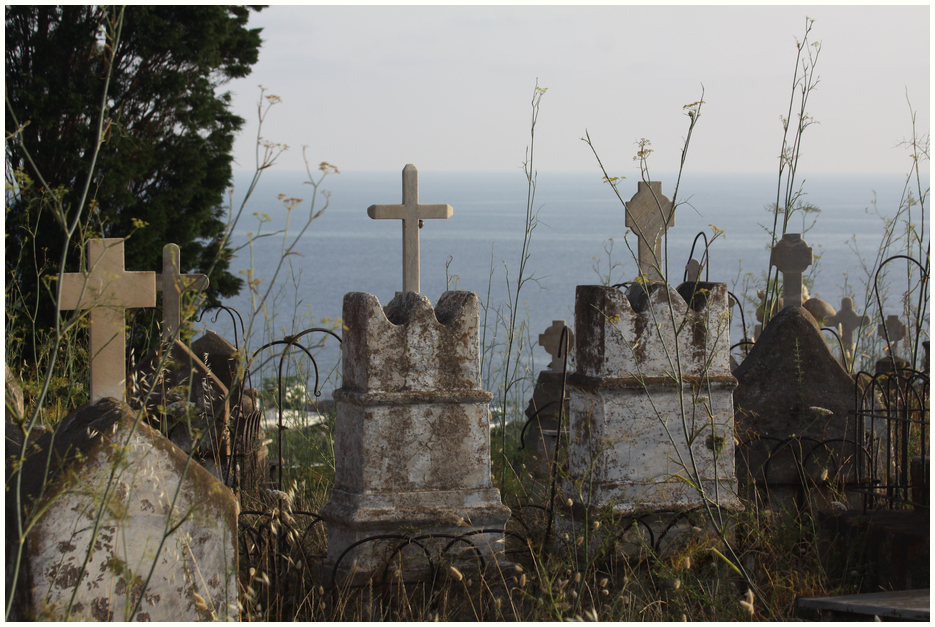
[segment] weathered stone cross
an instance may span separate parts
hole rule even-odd
[[[889,315],[884,323],[878,324],[878,335],[886,341],[888,336],[889,349],[892,355],[896,356],[895,348],[895,344],[902,340],[906,335],[908,330],[906,326],[900,319],[898,315]]]
[[[403,223],[403,293],[420,291],[419,229],[423,219],[448,219],[453,213],[452,207],[446,204],[420,205],[418,201],[418,169],[413,165],[408,163],[402,171],[403,187],[401,205],[371,205],[368,209],[368,215],[373,219],[400,219]]]
[[[639,181],[637,193],[626,204],[626,226],[635,232],[638,237],[638,259],[641,272],[648,280],[664,280],[660,269],[663,262],[662,239],[668,228],[675,225],[674,207],[669,199],[662,195],[660,181],[647,182]]]
[[[801,308],[803,301],[802,273],[813,263],[813,253],[806,241],[802,239],[801,234],[786,233],[783,237],[774,247],[771,252],[770,264],[777,267],[783,276],[783,307],[797,306]]]
[[[552,325],[543,333],[538,336],[538,344],[543,347],[548,352],[552,359],[549,365],[549,369],[556,372],[561,370],[563,366],[564,354],[561,344],[562,331],[566,326],[565,321],[553,321]],[[565,345],[570,349],[574,344],[574,336],[571,328],[568,328]]]
[[[181,324],[181,295],[183,291],[207,289],[209,282],[207,277],[202,274],[181,274],[180,255],[180,249],[178,245],[171,243],[165,245],[163,249],[163,273],[156,276],[156,290],[163,292],[163,319],[162,336],[163,340],[176,338]]]
[[[839,311],[832,316],[825,318],[824,323],[827,326],[835,327],[840,324],[842,333],[841,335],[842,343],[848,353],[852,353],[854,346],[854,332],[862,326],[869,325],[872,320],[870,316],[857,314],[854,309],[853,298],[846,297],[841,300],[841,307]]]
[[[124,269],[124,240],[120,238],[94,239],[88,241],[87,272],[66,273],[61,276],[61,297],[58,310],[90,309],[90,402],[94,403],[102,398],[110,397],[125,400],[126,356],[125,310],[129,308],[153,308],[156,303],[155,272],[129,272]]]

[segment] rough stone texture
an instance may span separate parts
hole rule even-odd
[[[78,586],[71,617],[81,620],[127,620],[135,602],[143,595],[136,621],[188,621],[237,617],[237,503],[232,493],[199,465],[191,463],[183,452],[143,422],[128,406],[113,399],[105,399],[83,406],[66,417],[56,430],[39,438],[40,453],[32,455],[23,466],[25,512],[42,512],[27,537],[22,580],[29,601],[21,616],[63,618],[73,591]],[[94,545],[84,576],[80,577],[92,538]],[[165,531],[176,526],[160,547]]]
[[[136,408],[145,407],[158,423],[158,429],[185,452],[194,451],[195,460],[223,481],[230,454],[230,442],[227,428],[229,420],[228,390],[206,365],[182,342],[175,340],[163,344],[142,359],[135,373],[135,381],[130,393],[130,404]]]
[[[639,181],[637,192],[626,204],[626,225],[638,236],[638,260],[641,273],[649,280],[659,280],[663,278],[660,271],[663,266],[662,239],[669,228],[675,225],[675,208],[671,201],[662,194],[662,184],[658,181],[645,182]]]
[[[802,274],[812,264],[814,259],[811,247],[802,239],[801,234],[791,233],[785,233],[782,238],[774,247],[771,252],[770,264],[777,267],[783,276],[783,295],[784,307],[800,307],[807,298],[803,293]]]
[[[418,531],[461,535],[473,529],[493,529],[490,533],[470,536],[470,543],[486,556],[503,551],[503,529],[510,512],[500,501],[499,491],[492,486],[490,470],[488,403],[493,395],[479,388],[478,299],[472,292],[445,292],[434,311],[427,297],[411,292],[395,297],[383,310],[375,296],[362,293],[348,293],[344,299],[343,387],[333,393],[338,412],[335,440],[335,483],[328,503],[319,512],[328,524],[328,556],[325,569],[330,569],[351,544],[374,535]],[[379,574],[385,563],[385,552],[399,541],[362,544],[340,562],[340,576]],[[462,518],[467,526],[455,522]]]
[[[6,422],[19,421],[25,417],[25,404],[23,391],[19,383],[7,364],[5,367],[5,396]]]
[[[537,461],[533,468],[541,477],[549,477],[551,470],[550,465],[555,453],[555,441],[558,431],[562,407],[561,399],[564,374],[560,372],[541,371],[532,396],[524,413],[530,421],[525,438],[525,446],[533,451]],[[568,394],[566,388],[564,405],[566,416],[568,415]]]
[[[855,435],[855,382],[830,351],[814,318],[802,307],[786,307],[771,320],[744,361],[734,372],[739,384],[734,395],[736,432],[740,445],[737,451],[737,477],[752,480],[759,489],[768,487],[770,492],[781,492],[786,488],[801,488],[837,479],[851,484],[855,479],[854,450],[853,439]]]
[[[736,383],[729,369],[729,317],[726,285],[718,283],[684,283],[677,291],[660,282],[649,285],[649,293],[637,284],[627,293],[605,286],[578,286],[576,296],[576,371],[569,379],[569,469],[573,480],[590,480],[592,507],[611,505],[618,514],[641,510],[672,510],[692,507],[702,503],[701,495],[678,477],[689,477],[689,443],[705,493],[725,508],[737,508],[731,393]],[[675,365],[681,364],[681,382],[675,378]]]

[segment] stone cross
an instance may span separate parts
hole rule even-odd
[[[562,369],[565,354],[562,349],[561,342],[562,330],[567,327],[564,321],[553,321],[552,325],[543,333],[539,335],[538,344],[543,347],[550,355],[552,359],[549,365],[549,369],[556,372]],[[570,327],[566,335],[565,347],[569,348],[573,346],[574,336]]]
[[[847,351],[852,351],[854,346],[854,332],[862,326],[870,324],[872,320],[868,315],[859,316],[854,310],[853,298],[846,297],[841,300],[841,308],[835,315],[825,318],[824,325],[835,327],[840,324],[842,333],[841,335],[842,343]]]
[[[202,274],[181,274],[180,255],[180,249],[178,245],[171,243],[165,245],[163,249],[163,273],[156,276],[156,290],[163,292],[163,319],[162,336],[163,340],[176,338],[181,324],[181,293],[190,290],[205,290],[209,284],[208,278]]]
[[[813,253],[806,241],[802,239],[801,234],[786,233],[771,251],[770,265],[776,266],[783,276],[783,295],[784,307],[797,306],[802,306],[803,298],[802,274],[813,262]]]
[[[413,292],[420,293],[419,229],[423,219],[446,219],[452,216],[453,210],[451,206],[446,204],[420,205],[418,201],[418,169],[413,165],[408,163],[402,171],[403,187],[401,205],[371,205],[368,209],[368,215],[373,219],[401,219],[403,224],[403,293]]]
[[[900,319],[898,315],[889,315],[884,323],[878,324],[878,333],[886,342],[888,336],[888,348],[893,355],[895,355],[895,344],[903,339],[906,335],[908,330],[906,326]]]
[[[156,281],[154,272],[129,272],[124,269],[124,240],[120,238],[91,239],[88,243],[87,263],[89,271],[63,274],[61,278],[61,294],[59,310],[89,309],[90,337],[90,402],[94,403],[102,398],[109,397],[125,400],[126,358],[125,310],[129,308],[151,308],[156,306]]]
[[[668,228],[675,225],[674,207],[669,199],[662,195],[660,181],[647,182],[639,181],[637,193],[626,204],[626,226],[635,232],[638,237],[638,259],[641,272],[648,280],[664,280],[660,268],[663,262],[662,247],[662,238]]]
[[[696,283],[701,281],[701,278],[703,267],[701,263],[695,259],[690,259],[686,266],[685,270],[686,282]]]

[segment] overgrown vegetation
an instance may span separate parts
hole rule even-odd
[[[716,495],[703,495],[703,508],[684,516],[685,533],[657,548],[636,519],[588,509],[574,524],[556,525],[556,519],[572,511],[569,500],[588,501],[587,482],[575,481],[568,473],[566,452],[561,449],[553,475],[540,476],[534,452],[520,446],[523,410],[536,371],[530,356],[533,343],[522,312],[521,290],[535,279],[527,269],[536,220],[534,150],[535,126],[544,89],[537,85],[533,94],[531,139],[525,169],[528,191],[522,253],[515,269],[505,264],[510,299],[499,306],[484,299],[482,355],[484,387],[496,392],[491,431],[492,475],[512,513],[505,550],[514,566],[487,564],[465,569],[440,555],[428,579],[414,583],[390,576],[386,583],[355,589],[330,586],[329,573],[320,570],[328,537],[315,515],[328,499],[335,468],[333,409],[320,415],[309,410],[310,363],[300,350],[288,354],[282,382],[278,377],[279,353],[259,348],[312,325],[293,300],[291,318],[281,321],[290,308],[280,274],[298,279],[290,260],[295,245],[328,205],[320,183],[337,169],[326,163],[307,171],[314,194],[297,228],[266,234],[264,215],[250,241],[236,252],[252,255],[256,239],[282,236],[281,260],[272,278],[245,277],[252,305],[242,333],[240,379],[250,370],[260,380],[260,398],[266,408],[289,410],[286,429],[268,428],[270,454],[281,447],[287,464],[280,468],[283,490],[264,488],[241,495],[240,617],[244,620],[561,620],[573,618],[608,621],[793,619],[797,597],[858,590],[862,574],[843,558],[839,567],[827,568],[813,511],[775,512],[748,499],[744,512],[726,514],[718,509]],[[8,458],[7,490],[20,513],[12,529],[20,547],[29,528],[42,513],[25,508],[17,500],[21,478],[13,471],[28,452],[27,442],[42,425],[53,425],[87,398],[88,356],[81,330],[87,325],[86,311],[59,318],[48,335],[35,335],[35,318],[23,309],[21,291],[7,281],[7,364],[24,384],[26,413],[11,418],[25,438],[12,460]],[[887,256],[900,252],[919,260],[928,276],[929,248],[925,226],[929,190],[923,188],[918,161],[928,158],[928,141],[912,131],[912,167],[903,204],[886,222],[879,255],[864,267],[864,310],[871,309],[875,272]],[[786,119],[771,244],[783,235],[793,213],[815,214],[800,202],[795,182],[802,134],[811,122],[805,110],[806,99],[817,83],[814,67],[820,47],[809,43],[810,21],[797,58],[792,102]],[[928,285],[907,262],[905,293],[896,288],[881,298],[913,293],[917,298],[901,298],[902,314],[911,326],[912,363],[919,363],[920,339],[928,337]],[[55,227],[67,243],[54,253],[54,268],[62,272],[97,229],[90,227],[90,199],[82,199],[71,214],[60,213]],[[256,174],[216,244],[215,252],[230,247],[229,237],[262,173],[273,166],[283,146],[259,140]],[[121,48],[122,14],[107,14],[105,59]],[[19,202],[33,178],[7,169],[7,207]],[[97,170],[93,153],[109,140],[103,105],[99,107],[86,188]],[[690,123],[680,163],[683,168],[692,132],[701,115],[702,99],[685,107]],[[880,353],[880,343],[865,332],[859,335],[866,363]],[[649,181],[649,147],[645,140],[637,157],[643,179]],[[612,243],[606,248],[607,272],[595,267],[604,284],[613,283]],[[263,92],[257,109],[261,123],[277,98]],[[694,459],[679,460],[688,480],[700,485]],[[764,271],[765,284],[746,286],[775,294],[776,277]],[[676,352],[669,356],[673,377],[680,382],[682,357]],[[687,437],[689,407],[682,405],[677,416]],[[306,201],[282,199],[290,217]],[[14,579],[8,582],[7,618],[12,609]],[[616,181],[600,164],[604,177],[622,200]],[[64,192],[45,188],[54,207]],[[669,302],[670,318],[656,323],[677,326],[678,321]],[[7,129],[7,144],[18,141],[18,132]],[[14,271],[27,271],[22,257],[16,258]],[[666,255],[654,263],[666,275]],[[68,608],[47,618],[70,618]],[[324,321],[336,331],[341,321]],[[8,118],[16,110],[8,97]],[[138,237],[131,228],[121,236]],[[635,259],[631,240],[624,243]],[[106,101],[107,81],[100,88]]]

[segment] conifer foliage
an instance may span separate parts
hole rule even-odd
[[[246,27],[252,7],[195,5],[126,6],[114,46],[117,7],[7,5],[5,30],[6,82],[6,263],[8,306],[22,307],[40,328],[50,325],[56,310],[49,278],[56,274],[64,243],[62,213],[67,224],[77,210],[91,165],[102,104],[104,108],[104,133],[88,191],[86,210],[67,256],[66,272],[79,270],[81,241],[89,237],[126,237],[126,268],[134,270],[160,270],[162,245],[172,241],[181,247],[182,272],[210,273],[209,303],[238,292],[243,282],[229,272],[229,251],[220,245],[225,225],[225,193],[232,181],[232,141],[245,120],[230,112],[231,94],[222,90],[227,80],[247,76],[259,57],[260,29]],[[49,207],[61,206],[59,217]]]

